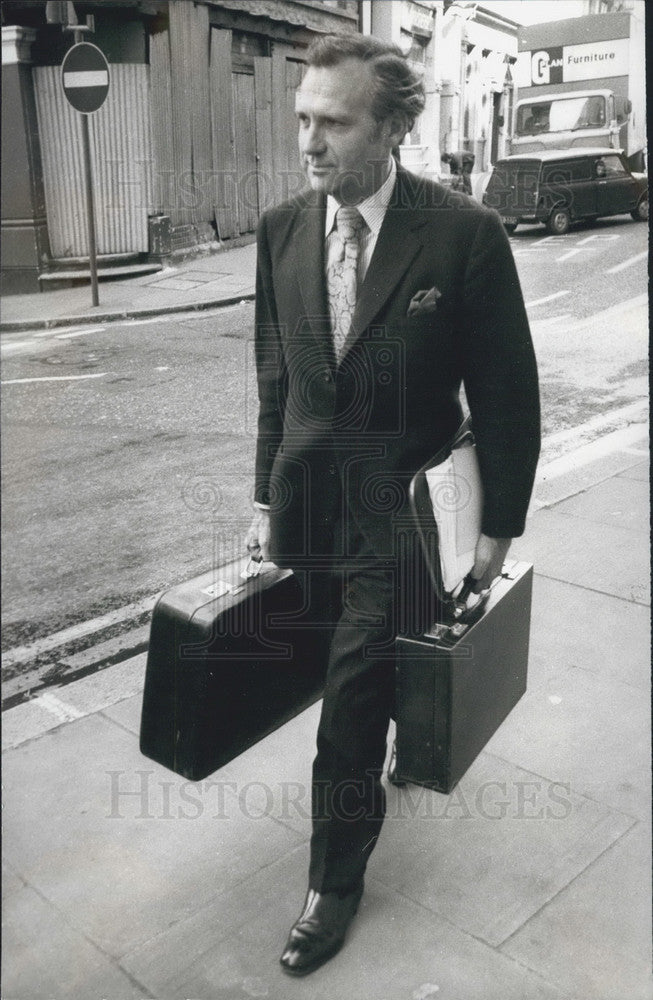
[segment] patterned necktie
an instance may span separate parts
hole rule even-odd
[[[327,284],[332,331],[336,358],[340,359],[344,343],[350,328],[356,304],[357,288],[357,272],[360,247],[359,238],[360,231],[365,224],[364,220],[356,208],[352,206],[341,206],[336,213],[336,234],[338,246],[331,249],[327,271]]]

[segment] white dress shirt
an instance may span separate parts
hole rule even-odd
[[[355,206],[366,223],[359,235],[359,253],[357,278],[359,288],[363,281],[370,263],[384,217],[391,199],[396,179],[396,161],[391,155],[389,175],[379,189],[361,203]],[[335,216],[340,204],[333,196],[329,195],[327,199],[325,229],[326,245],[325,264],[327,269],[332,255],[340,251],[339,242],[336,235]]]

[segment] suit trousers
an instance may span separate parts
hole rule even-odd
[[[325,587],[337,599],[331,606],[336,608],[312,777],[312,830],[308,886],[316,891],[346,893],[363,874],[379,835],[385,814],[385,792],[381,782],[389,722],[394,715],[395,681],[394,641],[397,634],[418,635],[430,626],[437,616],[437,604],[418,538],[412,528],[397,532],[394,557],[376,557],[359,534],[348,542],[347,559],[337,561],[329,573],[318,571],[310,574],[312,600],[324,603]]]

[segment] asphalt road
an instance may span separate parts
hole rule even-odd
[[[646,398],[648,389],[648,359],[647,279],[648,227],[625,216],[576,227],[564,236],[549,236],[542,226],[519,226],[511,239],[525,297],[539,365],[542,392],[543,432],[546,440],[601,415]]]
[[[249,303],[213,312],[76,329],[2,335],[3,523],[3,650],[156,593],[240,552],[242,536],[250,519],[251,479],[257,406],[251,345],[253,308]],[[541,371],[545,433],[550,441],[611,412],[618,422],[623,408],[647,397],[646,227],[623,217],[576,229],[562,237],[549,237],[541,227],[520,227],[511,238],[530,316]]]

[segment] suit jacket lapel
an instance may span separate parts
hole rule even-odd
[[[325,231],[326,199],[308,190],[305,204],[300,211],[299,218],[293,237],[292,251],[294,259],[294,268],[301,294],[303,309],[299,320],[303,322],[303,329],[313,334],[322,350],[327,353],[329,360],[333,361],[329,314],[325,276]]]

